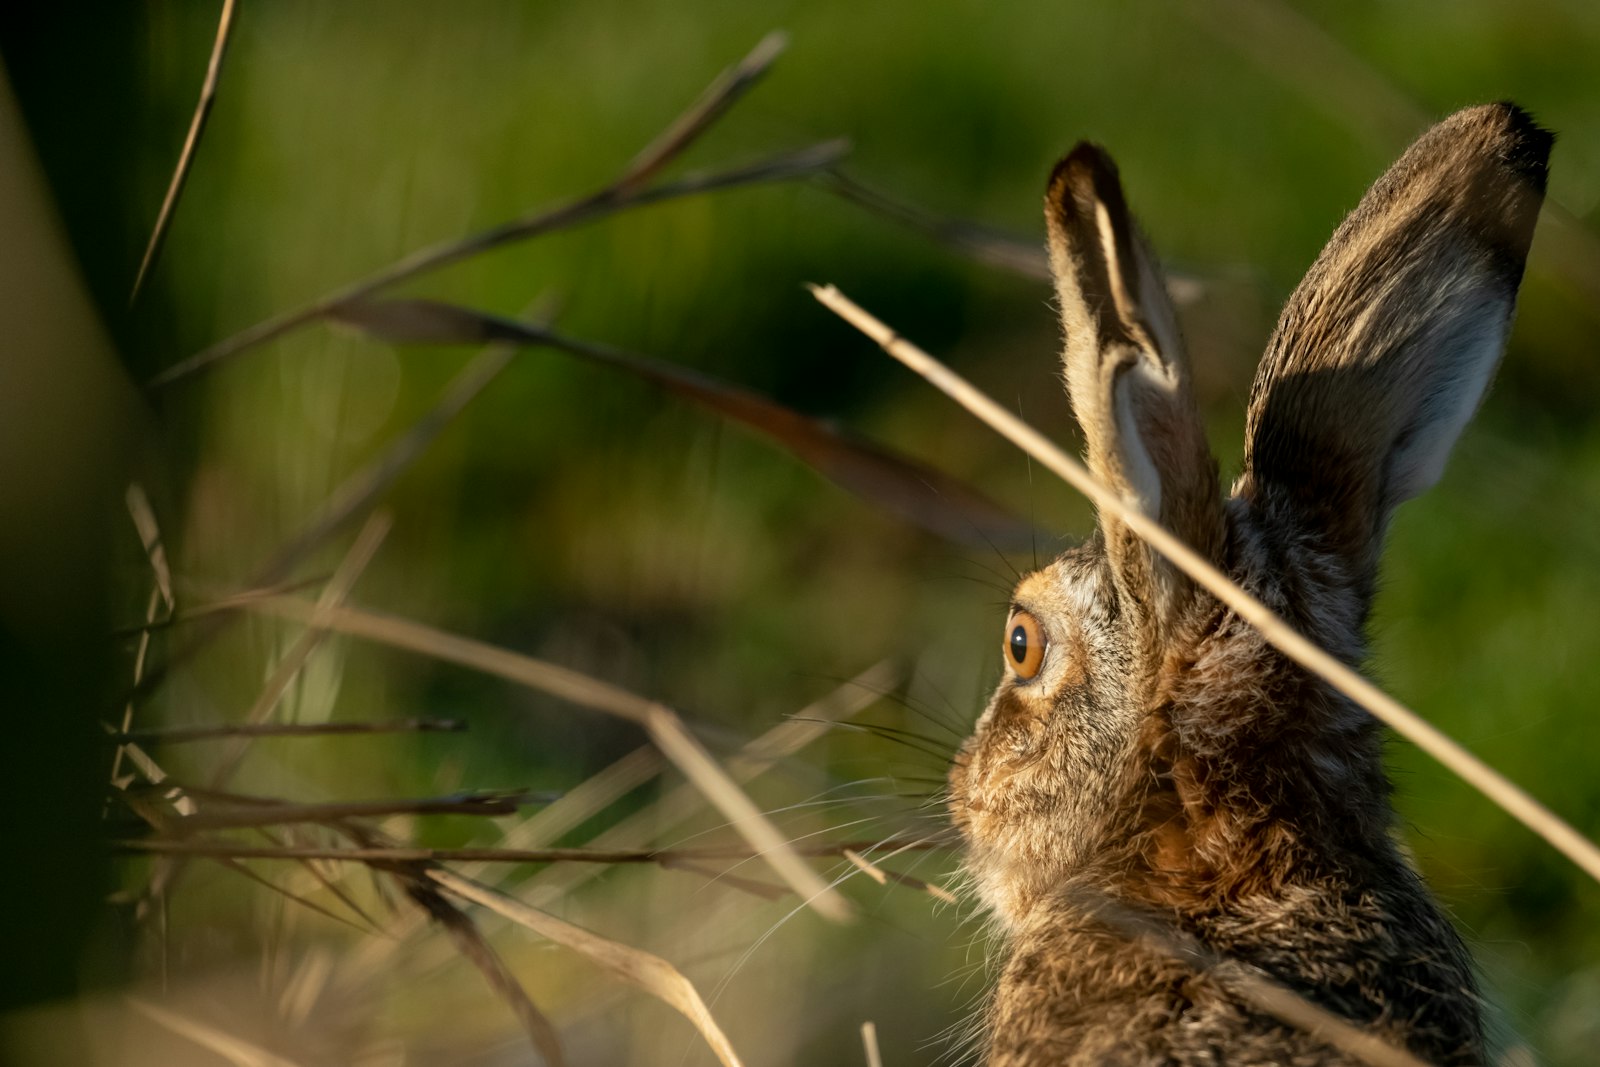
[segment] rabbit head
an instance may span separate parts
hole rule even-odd
[[[1225,497],[1193,397],[1177,323],[1156,261],[1129,213],[1112,159],[1099,147],[1082,143],[1057,165],[1045,197],[1050,253],[1064,332],[1064,379],[1092,472],[1338,656],[1358,662],[1385,527],[1396,505],[1432,486],[1500,360],[1543,191],[1551,137],[1511,104],[1465,109],[1430,130],[1365,194],[1287,303],[1251,390],[1243,471]],[[1003,924],[1015,930],[1071,883],[1085,879],[1139,898],[1210,906],[1334,868],[1370,872],[1380,882],[1396,864],[1378,734],[1371,718],[1289,662],[1112,516],[1101,514],[1096,536],[1018,584],[1003,638],[1004,677],[950,770],[950,810],[967,843],[969,871]]]

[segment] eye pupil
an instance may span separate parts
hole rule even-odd
[[[1003,652],[1008,668],[1016,678],[1025,682],[1037,676],[1042,665],[1048,642],[1039,621],[1024,609],[1015,609],[1008,620],[1003,636]]]

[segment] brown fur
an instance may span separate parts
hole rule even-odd
[[[1102,515],[1099,537],[1023,580],[1013,599],[1038,619],[1049,644],[1037,677],[1004,680],[950,770],[952,816],[968,843],[967,867],[1009,945],[986,1019],[989,1063],[1345,1064],[1341,1052],[1253,1007],[1224,973],[1129,932],[1112,913],[1152,922],[1211,957],[1247,967],[1436,1064],[1482,1063],[1485,1056],[1475,981],[1466,949],[1395,843],[1377,722],[1292,663],[1114,520]],[[1114,166],[1101,149],[1080,145],[1052,175],[1046,210],[1064,329],[1066,378],[1092,470],[1184,538],[1292,624],[1348,662],[1360,662],[1382,531],[1395,504],[1430,485],[1498,361],[1542,191],[1550,137],[1510,104],[1465,110],[1430,131],[1368,192],[1288,304],[1252,391],[1245,473],[1224,501],[1158,270],[1124,203]]]

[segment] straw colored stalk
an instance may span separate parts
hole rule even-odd
[[[363,638],[481,671],[641,725],[665,756],[673,761],[785,883],[823,917],[842,922],[852,914],[848,902],[797,854],[787,840],[690,733],[677,713],[664,705],[576,671],[409,620],[343,607],[314,606],[296,598],[271,597],[253,601],[248,610],[302,622],[309,626]]]
[[[810,287],[818,300],[1033,458],[1088,497],[1101,512],[1113,515],[1234,612],[1254,626],[1275,647],[1377,717],[1551,844],[1596,880],[1600,882],[1600,848],[1520,788],[1438,729],[1304,636],[1169,531],[1103,483],[1044,436],[831,286]]]
[[[681,1012],[699,1031],[724,1067],[740,1067],[740,1060],[692,983],[668,962],[648,952],[603,937],[445,869],[435,867],[426,875],[452,894],[492,910],[510,920],[583,955],[624,980],[637,985]]]

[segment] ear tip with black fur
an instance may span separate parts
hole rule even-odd
[[[1529,112],[1510,101],[1501,101],[1488,106],[1483,110],[1494,112],[1498,120],[1498,128],[1502,159],[1511,170],[1542,191],[1548,179],[1548,162],[1555,140],[1555,133],[1538,125]]]
[[[1542,194],[1547,184],[1549,158],[1556,135],[1539,125],[1528,111],[1508,100],[1465,108],[1448,117],[1422,137],[1416,144],[1432,151],[1459,155],[1467,172],[1483,166],[1498,166],[1519,180],[1519,187]]]
[[[1099,144],[1088,141],[1081,141],[1057,162],[1051,173],[1047,186],[1047,201],[1071,208],[1075,202],[1087,203],[1096,195],[1104,199],[1106,189],[1119,187],[1117,168],[1110,154]]]

